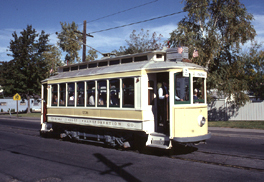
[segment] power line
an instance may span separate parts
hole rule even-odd
[[[88,33],[91,34],[101,32],[107,31],[119,28],[123,28],[124,27],[133,25],[142,23],[155,20],[158,19],[164,18],[170,16],[174,16],[172,15],[179,14],[184,12],[186,11],[181,11],[177,12],[161,16],[149,19],[136,22],[132,23],[119,26],[110,28],[97,31],[92,32]]]
[[[130,8],[124,10],[111,14],[105,16],[92,20],[88,21],[87,24],[92,22],[96,21],[112,16],[128,11],[144,6],[146,6],[146,5],[154,3],[158,1],[159,0],[156,0],[143,4]],[[12,30],[4,29],[0,29],[0,31],[10,31],[15,32]],[[77,24],[79,25],[83,25],[82,22],[81,24]],[[52,34],[48,34],[51,35],[56,33],[50,33]],[[23,28],[22,29],[23,31]]]
[[[101,17],[93,20],[91,20],[85,23],[87,23],[87,24],[92,22],[100,20],[108,17],[116,15],[121,13],[135,9],[140,7],[145,6],[149,4],[151,4],[156,2],[159,0],[155,0],[144,4],[139,5],[131,8],[120,11],[115,13],[104,16]],[[78,24],[81,25],[83,24]]]
[[[185,12],[186,11],[181,11],[177,12],[161,16],[149,19],[136,22],[132,23],[119,26],[110,28],[97,31],[96,31],[86,34],[91,36],[90,34],[102,32],[111,30],[119,28],[123,28],[124,27],[133,25],[146,22],[151,21],[158,19],[164,18],[170,16],[171,16]],[[85,46],[89,47],[90,47],[90,48],[95,50],[101,54],[102,54],[101,52],[95,49],[88,45]],[[80,44],[84,44],[82,43],[78,41]],[[58,32],[55,33],[58,34]],[[77,41],[76,39],[75,41]]]

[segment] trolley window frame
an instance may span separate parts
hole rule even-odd
[[[135,78],[133,77],[125,77],[127,78],[122,78],[122,108],[135,108]],[[132,101],[132,104],[129,104],[129,102],[128,98],[129,100],[130,97],[126,97],[126,94],[124,93],[128,93],[128,95],[131,93],[133,93],[133,97],[131,97],[133,99],[131,100],[130,101]],[[125,83],[128,79],[130,82],[130,78],[133,83],[133,84],[131,87],[130,85],[127,87],[126,88]]]
[[[50,97],[51,101],[51,106],[58,106],[58,85],[56,84],[52,84],[51,87],[51,99]],[[56,95],[56,99],[54,98]]]
[[[65,107],[66,105],[66,91],[67,87],[66,89],[66,83],[60,83],[59,86],[59,91],[60,89],[59,94],[59,98],[60,96],[59,101],[60,101],[59,104],[60,107]]]
[[[206,100],[206,94],[205,90],[206,78],[202,77],[197,77],[193,76],[192,79],[193,93],[192,91],[193,95],[192,96],[193,104],[205,104]],[[196,80],[202,79],[202,83],[199,88],[197,88],[198,86],[195,87],[194,85],[195,83],[194,79],[198,79]],[[197,94],[198,99],[194,99],[194,93],[195,91],[193,90],[197,89],[198,93]]]
[[[85,82],[83,81],[79,81],[81,82],[77,82],[77,89],[76,87],[77,91],[76,89],[77,93],[76,99],[77,103],[77,107],[84,107],[85,105]]]
[[[49,102],[49,107],[72,108],[72,107],[81,108],[104,108],[111,109],[109,108],[124,109],[134,109],[139,101],[136,101],[137,89],[135,83],[135,76],[128,77],[116,77],[105,79],[84,80],[64,82],[58,82],[53,84],[49,84],[50,88],[49,95],[50,95]],[[111,103],[111,91],[114,91],[117,103],[116,105]],[[94,105],[89,105],[89,97],[93,92],[94,101]],[[84,104],[78,103],[78,99],[80,94],[81,91],[83,95]],[[100,93],[104,95],[104,105],[100,105]],[[57,97],[57,104],[51,104],[53,103],[52,99],[55,94]],[[110,87],[112,81],[115,81],[115,88]],[[83,85],[82,89],[78,89],[80,83]],[[65,101],[62,103],[58,103],[60,100]],[[101,87],[100,84],[100,83],[105,82]],[[55,87],[56,91],[52,91]]]
[[[74,107],[75,105],[76,97],[75,93],[76,87],[75,82],[69,82],[67,85],[67,92],[68,94],[67,99],[68,103],[67,101],[67,107]],[[73,92],[70,88],[72,88],[71,86],[73,86]]]
[[[182,72],[176,72],[178,73],[174,73],[174,105],[187,104],[191,104],[191,96],[192,98],[191,90],[191,85],[192,83],[191,78],[191,74],[189,74],[189,77],[184,77],[182,76]],[[189,90],[188,92],[189,96],[189,100],[182,101],[180,100],[176,100],[176,97],[178,97],[177,90],[177,86],[176,79],[177,75],[179,75],[180,73],[183,78],[188,78],[189,80],[189,82],[187,86],[188,86]]]
[[[96,94],[95,96],[96,90],[96,81],[92,80],[88,80],[90,81],[86,81],[87,88],[86,89],[86,97],[87,101],[86,103],[86,107],[95,107],[96,101]],[[89,104],[89,103],[93,103],[94,104]]]
[[[108,103],[107,96],[108,93],[107,92],[108,87],[107,84],[107,79],[103,79],[101,80],[97,80],[97,91],[96,89],[97,93],[97,107],[107,107]]]
[[[120,94],[121,96],[120,89],[120,79],[116,78],[112,78],[114,79],[109,79],[109,93],[108,91],[109,97],[109,105],[110,109],[112,107],[120,108]],[[119,84],[116,84],[117,83]],[[113,87],[114,86],[116,87]],[[113,97],[115,98],[112,98]]]

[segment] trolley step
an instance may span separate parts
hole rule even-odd
[[[146,146],[151,147],[160,148],[167,149],[171,147],[170,145],[170,141],[169,136],[166,135],[162,133],[158,133],[157,132],[153,133],[150,133],[148,136],[148,140],[146,144]]]

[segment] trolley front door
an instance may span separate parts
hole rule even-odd
[[[41,107],[42,105],[41,110],[41,123],[42,123],[46,122],[47,118],[46,119],[47,109],[47,84],[43,84],[42,86],[41,95]]]

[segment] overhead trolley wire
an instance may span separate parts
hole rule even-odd
[[[121,13],[135,9],[140,7],[145,6],[149,4],[151,4],[156,2],[159,0],[153,0],[155,1],[148,2],[144,4],[143,4],[130,8],[120,11],[119,11],[115,13],[104,16],[101,17],[93,20],[87,21],[86,24],[96,21],[106,18],[108,18],[108,17],[116,15]],[[81,25],[83,24],[78,24]]]
[[[155,20],[158,19],[164,18],[170,16],[174,16],[172,15],[179,14],[184,12],[186,11],[181,11],[177,12],[161,16],[149,19],[136,22],[128,24],[123,25],[110,28],[97,31],[91,32],[89,34],[97,33],[111,30],[121,28],[128,26],[129,26],[142,23]]]
[[[110,28],[97,31],[92,32],[87,34],[91,34],[96,33],[107,31],[119,28],[124,28],[122,27],[130,26],[136,24],[142,23],[155,20],[157,19],[164,18],[170,16],[171,16],[185,12],[186,11],[181,11],[177,12],[161,16],[149,19],[136,22],[128,24],[115,27]],[[88,45],[85,46],[87,46],[97,51],[97,50]],[[82,43],[78,41],[80,44],[84,44]],[[98,51],[98,52],[102,54],[102,53]],[[76,39],[75,41],[77,41]]]
[[[87,21],[86,24],[96,21],[106,18],[112,16],[125,12],[131,10],[144,6],[146,6],[146,5],[154,3],[158,1],[159,0],[153,0],[155,1],[148,2],[137,6],[126,9],[115,13],[104,16],[93,20]],[[83,25],[83,23],[79,23],[81,24],[77,24],[79,25]],[[54,34],[56,33],[51,33]]]

